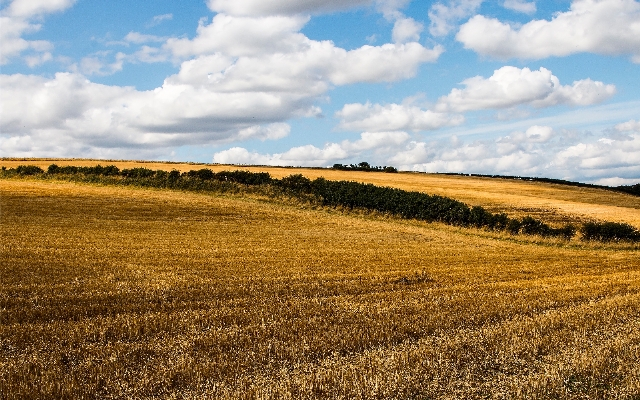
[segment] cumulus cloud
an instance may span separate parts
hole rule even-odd
[[[608,55],[630,55],[635,63],[640,63],[640,2],[633,0],[574,0],[569,11],[556,14],[551,20],[535,20],[518,27],[510,25],[497,19],[476,15],[461,27],[455,38],[467,48],[475,51],[480,54],[501,59],[517,58],[528,59],[538,59],[554,56],[565,56],[576,53],[587,52]]]
[[[521,68],[506,66],[495,71],[489,79],[478,76],[463,80],[464,89],[454,89],[446,96],[440,98],[436,106],[436,111],[447,112],[463,112],[472,110],[508,108],[520,105],[530,105],[534,107],[546,107],[560,104],[575,105],[587,105],[599,103],[613,96],[616,90],[614,85],[607,85],[601,82],[588,79],[577,81],[570,85],[561,85],[558,78],[545,68],[533,71],[528,68]]]
[[[373,132],[378,131],[389,131],[410,130],[415,131],[432,130],[447,126],[452,126],[461,124],[464,120],[463,116],[436,112],[429,110],[424,110],[419,107],[410,105],[391,104],[385,105],[367,103],[365,104],[353,103],[355,104],[346,104],[336,115],[341,121],[339,127],[345,130],[365,130]]]
[[[430,21],[430,33],[434,36],[443,36],[448,34],[455,29],[460,21],[473,15],[479,8],[484,0],[451,0],[445,4],[438,2],[431,7],[428,13]]]
[[[392,38],[394,42],[399,43],[404,43],[410,41],[418,41],[421,33],[424,28],[423,24],[417,22],[412,18],[408,18],[400,18],[395,21],[394,26],[392,32]]]
[[[403,131],[361,134],[360,140],[325,144],[322,148],[311,145],[295,147],[282,153],[267,154],[251,152],[244,148],[236,147],[216,153],[213,160],[218,163],[305,166],[327,166],[337,162],[355,162],[365,159],[380,165],[392,165],[404,170],[428,172],[455,172],[549,177],[605,184],[626,184],[640,182],[640,133],[633,133],[623,138],[590,135],[575,131],[556,130],[549,126],[533,125],[525,130],[512,132],[508,135],[494,139],[476,140],[465,140],[457,137],[428,141],[412,140],[410,135]]]
[[[168,39],[161,37],[153,35],[144,34],[137,32],[132,31],[127,34],[124,39],[125,42],[128,43],[140,44],[154,42],[163,42]]]
[[[640,120],[636,121],[637,120],[631,120],[626,122],[618,124],[615,127],[616,130],[620,132],[630,132],[628,131],[636,132],[640,133]]]
[[[129,87],[118,87],[96,84],[77,74],[59,73],[52,79],[20,75],[0,75],[0,85],[3,89],[0,95],[3,111],[0,117],[0,129],[4,134],[23,138],[14,142],[24,144],[27,139],[36,141],[55,136],[61,143],[75,141],[92,148],[156,148],[189,144],[224,143],[228,141],[254,139],[268,140],[279,139],[289,134],[289,126],[281,121],[290,118],[301,105],[297,96],[276,98],[268,93],[224,93],[214,92],[184,84],[167,82],[162,87],[149,91],[139,91]],[[70,154],[65,150],[60,154]]]
[[[113,54],[107,50],[103,52],[99,52],[83,58],[79,63],[71,65],[69,69],[74,72],[78,72],[88,76],[94,76],[92,75],[103,76],[111,75],[122,70],[125,62],[128,58],[124,53],[120,52],[116,53],[112,60],[109,60]]]
[[[309,18],[305,16],[234,17],[218,13],[210,24],[202,22],[194,39],[169,39],[159,49],[144,45],[133,55],[109,52],[94,53],[71,66],[72,73],[61,73],[50,79],[20,75],[2,76],[2,103],[7,111],[0,118],[0,130],[6,136],[24,138],[17,142],[24,144],[27,137],[36,140],[54,132],[62,137],[71,138],[91,147],[108,149],[125,146],[155,148],[240,141],[252,139],[275,140],[289,135],[289,126],[283,122],[293,118],[321,116],[321,109],[314,103],[323,98],[332,86],[364,82],[392,82],[414,76],[421,63],[435,61],[443,51],[440,47],[429,49],[416,42],[386,44],[379,46],[365,46],[348,51],[335,46],[333,42],[311,40],[299,32]],[[110,74],[121,70],[124,62],[166,60],[169,54],[176,61],[183,60],[177,73],[166,78],[162,86],[149,91],[95,84],[87,80],[85,76]],[[156,37],[131,31],[125,38],[128,42],[140,44],[160,40]],[[21,111],[26,109],[37,110],[37,115]],[[46,123],[37,122],[48,115]]]
[[[154,16],[150,22],[145,26],[149,27],[153,27],[158,25],[165,21],[168,21],[173,19],[173,14],[169,13],[165,14],[159,15]]]
[[[550,177],[588,182],[595,182],[603,184],[640,182],[640,134],[635,134],[624,139],[616,139],[605,137],[592,140],[586,135],[563,131],[557,131],[547,126],[533,126],[525,131],[514,131],[510,135],[491,140],[465,141],[455,137],[448,140],[426,142],[416,141],[409,142],[406,149],[391,156],[387,161],[401,169],[428,172],[442,172],[475,173]]]
[[[210,24],[201,23],[195,39],[169,39],[164,47],[175,57],[181,58],[219,53],[233,57],[239,57],[237,64],[254,64],[245,67],[260,70],[267,68],[279,69],[280,78],[285,79],[292,74],[296,74],[308,76],[315,80],[328,80],[337,85],[343,85],[358,82],[390,82],[412,77],[416,74],[418,66],[423,63],[436,61],[444,50],[441,46],[436,46],[432,49],[427,48],[416,42],[389,44],[378,46],[366,45],[350,51],[337,47],[331,41],[315,41],[309,39],[298,31],[308,22],[309,17],[301,16],[236,17],[218,13]]]
[[[528,14],[532,14],[536,12],[537,8],[535,2],[530,2],[522,0],[505,0],[503,4],[504,8],[523,13]]]
[[[62,11],[72,6],[77,0],[13,0],[7,8],[6,10],[7,14],[16,17],[30,18],[31,17]]]
[[[184,58],[192,56],[221,52],[230,56],[253,56],[261,54],[271,54],[276,52],[287,53],[303,50],[310,42],[304,35],[298,32],[309,20],[309,16],[277,16],[255,17],[239,17],[223,14],[217,14],[209,25],[204,19],[199,24],[195,39],[181,38],[175,38],[169,39],[164,47],[176,57]]]
[[[307,0],[303,1],[295,0],[208,0],[207,4],[212,11],[227,14],[241,16],[289,15],[298,14],[310,14],[343,10],[363,6],[368,6],[376,2],[373,0]]]
[[[30,53],[26,59],[27,64],[32,67],[52,59],[51,52],[53,46],[50,42],[41,40],[26,40],[23,36],[37,32],[43,27],[38,21],[43,15],[62,11],[72,6],[76,0],[12,0],[8,6],[0,10],[0,53],[0,65],[5,65],[12,59],[26,52]]]
[[[557,153],[552,161],[558,167],[568,170],[578,171],[594,180],[615,177],[640,182],[640,134],[636,133],[625,140],[618,140],[607,138],[602,138],[592,143],[578,143]]]
[[[325,166],[333,160],[339,160],[347,157],[347,153],[336,144],[331,144],[321,148],[311,145],[302,146],[293,148],[284,153],[268,154],[261,154],[257,152],[250,152],[246,149],[241,147],[235,147],[230,149],[215,153],[213,157],[213,162],[223,164],[241,164],[264,165],[295,166]]]
[[[411,137],[405,132],[396,131],[394,132],[365,132],[360,135],[360,139],[355,141],[345,140],[339,143],[327,143],[321,148],[311,145],[294,147],[283,153],[263,154],[256,152],[250,152],[246,149],[241,147],[235,147],[214,154],[213,162],[224,164],[248,164],[294,166],[327,166],[339,161],[360,156],[365,152],[382,153],[401,148]]]
[[[416,42],[402,44],[385,44],[381,46],[372,46],[366,45],[348,52],[341,49],[336,49],[329,75],[332,82],[338,85],[342,85],[360,82],[392,82],[413,77],[417,72],[418,65],[429,62],[435,62],[444,51],[444,47],[437,45],[431,50]]]

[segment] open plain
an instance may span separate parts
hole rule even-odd
[[[505,234],[395,218],[363,212],[348,212],[246,195],[218,195],[20,178],[0,180],[0,398],[368,398],[425,399],[493,398],[640,399],[640,247],[636,244],[604,244]],[[640,198],[601,190],[538,183],[439,175],[366,173],[305,169],[252,168],[278,177],[300,172],[311,178],[349,179],[449,196],[472,205],[482,205],[514,215],[530,213],[550,221],[604,219],[640,226]],[[161,164],[145,167],[190,170],[202,166]],[[7,167],[36,161],[1,161]],[[220,171],[230,166],[206,166]]]

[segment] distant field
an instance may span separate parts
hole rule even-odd
[[[479,205],[495,212],[505,212],[511,216],[520,217],[530,215],[551,223],[580,222],[591,220],[605,220],[615,222],[626,222],[640,229],[640,197],[593,188],[585,188],[537,182],[519,181],[489,178],[416,173],[407,173],[392,174],[377,172],[338,171],[329,169],[292,168],[272,167],[242,167],[226,165],[213,165],[178,163],[46,159],[0,159],[0,165],[9,168],[24,164],[37,165],[45,169],[51,164],[84,166],[105,165],[115,165],[122,169],[138,167],[168,170],[176,169],[182,172],[194,169],[207,168],[217,171],[241,169],[256,172],[260,171],[269,172],[274,178],[281,178],[293,174],[302,174],[312,179],[319,177],[334,180],[350,180],[450,197],[471,205]]]
[[[597,244],[519,236],[362,214],[288,205],[248,196],[238,197],[24,179],[0,180],[0,398],[373,398],[432,399],[486,398],[635,399],[640,397],[640,247],[628,244]],[[640,226],[640,201],[631,195],[537,183],[419,174],[352,173],[326,170],[249,168],[281,177],[295,173],[337,179],[350,179],[450,196],[463,201],[518,213],[532,208],[548,218],[619,220]],[[143,164],[148,168],[198,169],[203,166],[168,164]],[[33,161],[1,161],[0,165],[39,164]],[[228,166],[209,166],[216,170],[235,169]],[[122,168],[139,165],[114,163]]]

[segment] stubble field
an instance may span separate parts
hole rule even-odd
[[[608,398],[635,399],[640,398],[640,251],[638,245],[591,243],[509,235],[353,212],[349,213],[247,196],[226,196],[24,179],[0,180],[0,398],[452,398]],[[513,214],[530,206],[551,219],[596,219],[601,214],[639,226],[640,203],[629,195],[521,182],[496,182],[516,185],[510,194],[531,203],[503,206]],[[506,188],[469,178],[451,177],[459,185],[442,188],[452,197],[474,204],[488,202]],[[404,174],[363,173],[363,178],[419,187],[432,194],[427,184],[405,179]],[[450,191],[468,192],[468,198],[452,195]]]

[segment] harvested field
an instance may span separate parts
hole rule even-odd
[[[506,212],[509,216],[518,217],[530,215],[549,223],[579,223],[592,220],[605,220],[615,222],[629,223],[640,229],[640,197],[598,189],[568,186],[556,184],[500,179],[405,172],[396,174],[320,169],[274,167],[216,165],[130,161],[109,161],[58,159],[0,159],[0,166],[11,168],[26,164],[39,166],[44,169],[53,163],[61,166],[68,165],[84,166],[107,165],[117,165],[120,169],[142,167],[152,169],[170,170],[175,169],[184,172],[194,169],[209,168],[215,172],[238,169],[254,172],[267,172],[276,179],[295,174],[301,174],[311,179],[322,177],[332,180],[350,180],[412,191],[417,191],[449,197],[463,202],[471,206],[480,205],[494,212]]]
[[[503,234],[378,216],[288,205],[249,196],[238,197],[24,179],[0,180],[0,397],[5,398],[429,398],[639,398],[640,392],[640,251],[639,245],[579,243]],[[466,202],[507,208],[548,207],[564,214],[624,221],[640,227],[640,201],[630,195],[536,183],[413,174],[360,173],[320,170],[302,170],[309,178],[321,174],[330,179],[351,179],[447,195]],[[277,177],[279,169],[260,168]],[[282,176],[299,172],[284,168]]]

